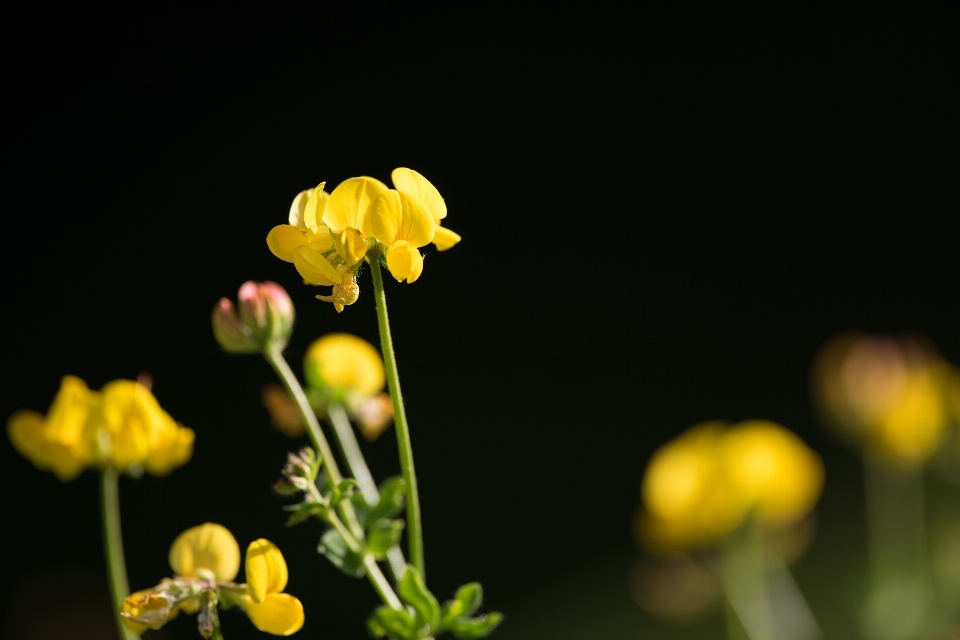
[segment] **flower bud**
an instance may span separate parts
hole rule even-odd
[[[255,353],[270,345],[282,349],[286,344],[292,330],[295,314],[291,300],[285,290],[273,282],[257,283],[249,281],[241,286],[238,295],[238,302],[236,310],[230,300],[223,298],[214,309],[212,322],[215,336],[223,348],[232,353]]]

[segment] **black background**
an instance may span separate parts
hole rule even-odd
[[[701,419],[765,417],[790,426],[825,457],[828,476],[819,537],[797,570],[801,585],[856,582],[862,547],[858,461],[819,432],[809,405],[808,365],[829,336],[846,329],[926,334],[952,362],[960,362],[956,32],[935,10],[733,9],[628,14],[475,6],[426,11],[369,6],[355,10],[222,4],[191,12],[150,5],[137,11],[3,9],[3,416],[25,407],[45,411],[64,374],[80,375],[93,387],[148,371],[162,406],[198,433],[193,461],[167,477],[122,481],[124,530],[132,588],[147,587],[167,575],[166,552],[177,532],[209,519],[229,527],[243,546],[258,536],[276,541],[290,562],[290,592],[304,600],[308,619],[301,637],[360,638],[375,597],[366,582],[347,580],[314,553],[316,527],[283,528],[280,501],[269,492],[291,442],[270,428],[258,394],[272,374],[262,359],[222,354],[209,331],[210,309],[247,279],[277,281],[290,291],[299,315],[288,356],[296,367],[309,341],[328,331],[349,331],[377,343],[372,286],[364,273],[360,302],[338,315],[266,248],[265,237],[300,189],[366,174],[387,181],[394,166],[414,167],[439,187],[463,243],[441,255],[428,247],[424,275],[415,285],[386,284],[421,487],[429,584],[443,598],[469,579],[484,582],[488,608],[508,614],[498,638],[716,637],[715,618],[678,631],[656,626],[629,598],[626,574],[639,552],[629,530],[643,468],[654,447]],[[4,633],[11,637],[110,637],[94,472],[64,485],[2,445]],[[366,451],[378,477],[399,473],[391,431]],[[846,624],[846,602],[810,589],[811,604]],[[241,615],[225,615],[229,639],[258,636]],[[193,618],[169,624],[165,638],[194,638]]]

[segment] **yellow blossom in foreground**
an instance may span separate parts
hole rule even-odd
[[[41,469],[50,469],[63,481],[74,479],[87,466],[108,466],[123,471],[141,467],[155,475],[163,475],[188,461],[192,453],[194,431],[177,424],[159,405],[150,391],[139,382],[123,380],[111,382],[99,392],[91,391],[81,379],[69,375],[62,380],[61,387],[46,416],[27,410],[16,412],[8,421],[8,434],[17,451]]]
[[[951,423],[951,368],[926,344],[918,340],[848,334],[833,339],[819,353],[814,371],[814,387],[817,401],[825,421],[876,458],[897,466],[914,467],[921,465],[936,451]]]
[[[176,538],[170,549],[168,562],[177,576],[165,579],[157,586],[136,592],[126,598],[120,612],[124,624],[132,631],[142,633],[147,629],[158,629],[182,611],[190,614],[199,612],[198,625],[203,636],[208,638],[212,632],[215,618],[211,613],[217,602],[240,606],[258,629],[276,635],[291,635],[302,627],[304,620],[303,607],[299,600],[283,591],[286,587],[288,572],[283,556],[274,544],[264,539],[256,540],[248,546],[245,564],[247,584],[232,583],[239,570],[240,552],[236,539],[225,527],[214,523],[206,523],[184,531]]]
[[[368,177],[356,177],[347,180],[338,185],[331,195],[324,209],[322,218],[323,222],[334,236],[338,253],[344,257],[348,266],[356,264],[365,257],[368,248],[366,239],[371,235],[366,224],[368,214],[376,201],[388,188],[376,179]]]
[[[637,522],[638,532],[644,543],[656,550],[667,551],[687,549],[711,543],[734,530],[750,515],[763,524],[780,525],[798,522],[811,511],[822,490],[823,466],[818,456],[804,445],[794,434],[783,427],[766,421],[748,421],[729,427],[719,422],[706,423],[693,427],[656,451],[650,460],[642,482],[643,508]]]
[[[272,543],[264,539],[259,539],[250,544],[247,551],[245,565],[247,584],[247,591],[243,598],[243,606],[254,625],[259,629],[275,635],[289,635],[296,632],[302,627],[304,620],[303,606],[298,599],[288,594],[283,593],[288,577],[287,565],[279,549]]]

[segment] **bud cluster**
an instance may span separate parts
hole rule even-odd
[[[212,322],[215,337],[224,349],[233,353],[257,353],[268,347],[273,347],[282,350],[286,345],[291,334],[295,316],[293,304],[287,292],[278,284],[272,282],[256,283],[248,280],[239,289],[237,307],[227,298],[222,298],[214,308]]]

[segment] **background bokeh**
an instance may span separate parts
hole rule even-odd
[[[262,535],[278,543],[291,565],[289,588],[306,606],[304,637],[359,638],[376,597],[365,581],[350,581],[313,552],[319,535],[310,524],[287,530],[271,485],[292,442],[271,428],[258,394],[273,375],[262,359],[222,354],[208,328],[211,307],[247,279],[274,280],[290,290],[299,316],[287,357],[298,363],[308,343],[326,331],[349,331],[377,343],[372,287],[365,273],[359,302],[339,316],[265,247],[265,237],[301,189],[366,173],[386,181],[394,166],[414,167],[436,184],[450,207],[447,222],[465,241],[444,255],[428,249],[424,276],[413,286],[386,283],[421,488],[429,584],[441,598],[468,580],[483,582],[489,609],[507,613],[498,639],[722,638],[719,613],[677,628],[664,626],[639,609],[628,592],[629,569],[641,554],[629,530],[644,466],[654,448],[696,421],[761,417],[788,425],[823,456],[828,474],[816,538],[795,572],[829,637],[852,639],[864,559],[861,474],[859,458],[819,432],[810,403],[809,366],[820,344],[846,329],[925,334],[954,363],[960,362],[960,295],[955,33],[941,15],[929,10],[824,12],[803,8],[628,14],[505,10],[478,5],[432,11],[219,5],[187,11],[150,5],[135,10],[3,8],[3,306],[1,415],[26,407],[45,412],[64,374],[80,375],[92,386],[147,371],[163,408],[198,433],[194,460],[168,477],[121,481],[123,524],[132,587],[147,587],[168,573],[166,551],[177,532],[209,519],[231,528],[242,545]],[[10,638],[111,637],[94,473],[66,485],[26,463],[5,440],[0,449],[3,479],[2,634]],[[380,478],[400,472],[391,432],[364,450]],[[236,613],[225,615],[225,635],[232,640],[260,635]],[[194,619],[181,617],[154,638],[195,638]]]

